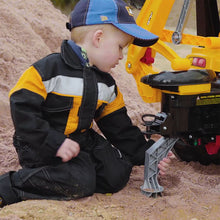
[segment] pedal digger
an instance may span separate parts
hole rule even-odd
[[[177,25],[176,30],[172,31],[165,28],[165,25],[175,0],[163,1],[165,0],[146,0],[136,20],[137,24],[159,36],[158,42],[152,46],[143,48],[133,45],[129,46],[126,65],[126,71],[134,76],[140,96],[147,103],[161,102],[161,110],[157,115],[146,114],[141,117],[146,128],[145,134],[148,139],[154,134],[158,134],[162,137],[149,149],[145,152],[145,160],[144,183],[141,187],[141,191],[148,196],[154,196],[163,191],[163,187],[159,185],[157,178],[158,170],[157,166],[159,161],[171,150],[182,160],[187,161],[199,161],[202,165],[207,165],[211,163],[220,164],[220,66],[220,27],[217,0],[196,0],[196,11],[197,35],[184,34],[184,27],[192,1],[193,0],[184,0],[182,8]],[[177,45],[182,44],[192,45],[192,52],[184,58],[180,57],[172,48],[168,46],[167,42]],[[160,70],[154,65],[154,61],[158,53],[160,54],[170,62],[172,71]]]

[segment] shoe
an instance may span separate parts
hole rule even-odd
[[[176,157],[181,160],[184,161],[188,162],[192,161],[196,161],[198,160],[197,156],[198,157],[196,152],[195,147],[185,143],[181,140],[178,140],[174,146],[172,150]]]

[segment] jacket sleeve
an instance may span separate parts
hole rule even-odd
[[[63,142],[65,138],[64,134],[53,129],[49,124],[43,117],[42,112],[42,104],[46,98],[47,94],[46,90],[40,76],[34,67],[30,67],[21,77],[15,87],[11,90],[9,95],[10,99],[11,114],[15,129],[16,135],[21,137],[25,141],[31,145],[32,147],[37,148],[42,151],[46,151],[54,155],[56,154],[57,150]]]
[[[130,159],[133,165],[140,165],[144,164],[145,155],[145,151],[152,145],[152,141],[147,142],[144,136],[138,127],[133,125],[132,122],[127,113],[127,110],[123,103],[124,103],[122,95],[119,90],[116,98],[113,102],[106,106],[103,112],[101,117],[97,120],[97,124],[100,129],[107,139],[116,147]]]

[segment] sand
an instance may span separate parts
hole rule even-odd
[[[149,198],[141,193],[140,188],[144,180],[144,166],[135,166],[132,171],[131,177],[126,187],[118,193],[112,194],[95,194],[90,197],[74,201],[70,201],[32,200],[6,206],[0,210],[0,220],[18,220],[22,219],[31,220],[46,220],[57,219],[61,220],[84,219],[134,219],[140,220],[144,219],[157,220],[215,220],[220,219],[220,171],[219,166],[215,165],[204,166],[194,162],[188,163],[173,159],[172,164],[165,177],[159,177],[159,183],[165,188],[161,197],[153,198]],[[69,39],[69,33],[65,28],[65,24],[68,18],[57,9],[47,0],[35,1],[37,0],[0,0],[0,77],[1,75],[0,85],[0,174],[20,168],[15,150],[12,144],[12,137],[14,130],[10,115],[10,111],[8,99],[8,93],[24,70],[29,67],[32,63],[50,53],[59,51],[59,46],[63,39]],[[145,113],[155,113],[159,111],[159,104],[148,104],[142,101],[138,93],[135,82],[132,76],[126,73],[124,65],[126,60],[126,50],[125,57],[122,61],[112,72],[123,94],[130,115],[134,124],[141,127],[141,115]],[[177,49],[182,54],[186,53],[188,49],[185,45]],[[175,23],[176,19],[175,12],[171,20]],[[162,70],[165,66],[162,61],[159,61]]]

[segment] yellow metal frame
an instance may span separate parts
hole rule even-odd
[[[157,52],[170,61],[172,70],[202,69],[201,67],[193,66],[192,61],[194,57],[203,58],[207,59],[205,69],[211,69],[220,73],[220,37],[204,37],[182,33],[182,39],[181,44],[186,44],[201,47],[192,47],[192,53],[183,58],[182,58],[164,42],[172,42],[172,37],[173,31],[167,30],[165,29],[165,25],[175,0],[146,0],[136,20],[137,24],[147,30],[159,36],[159,39],[157,43],[151,46],[152,52],[152,57],[155,57]],[[161,101],[161,90],[153,88],[141,82],[141,78],[146,75],[160,72],[153,64],[146,64],[140,61],[147,49],[146,47],[141,47],[133,45],[133,44],[129,46],[126,65],[127,72],[132,74],[136,81],[139,93],[144,101],[148,103],[159,102]],[[208,83],[195,86],[180,86],[177,94],[182,95],[199,94],[197,93],[210,92],[211,87]],[[171,93],[168,91],[162,91],[166,92]]]

